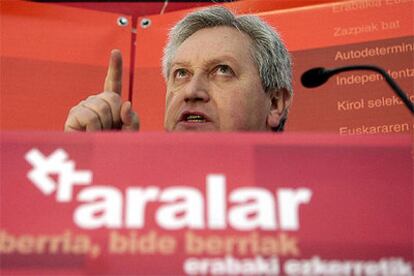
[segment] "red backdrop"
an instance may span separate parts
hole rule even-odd
[[[0,128],[6,130],[38,129],[45,130],[61,130],[69,108],[90,95],[101,92],[110,50],[114,48],[122,49],[124,59],[124,78],[123,95],[125,99],[131,94],[134,106],[141,118],[141,131],[159,131],[163,129],[165,85],[161,75],[160,60],[168,29],[190,10],[183,10],[144,17],[151,20],[151,24],[145,29],[140,26],[141,16],[135,20],[128,14],[129,24],[122,28],[116,23],[121,13],[110,13],[96,10],[109,9],[108,4],[98,4],[94,7],[91,3],[73,3],[74,8],[55,4],[18,1],[3,1],[1,7],[1,106]],[[225,4],[240,13],[249,12],[257,13],[279,30],[293,56],[294,64],[294,100],[286,131],[323,131],[343,134],[370,133],[409,132],[413,129],[411,115],[395,97],[385,82],[368,72],[356,72],[335,77],[324,86],[314,90],[304,89],[299,82],[300,75],[307,69],[317,66],[335,66],[364,63],[380,65],[390,72],[412,99],[414,74],[413,55],[413,1],[378,1],[369,5],[356,1],[267,1],[248,0]],[[127,3],[113,5],[117,11],[126,11]],[[132,7],[130,13],[136,18]],[[369,51],[374,54],[362,56]],[[384,50],[384,54],[374,52]]]

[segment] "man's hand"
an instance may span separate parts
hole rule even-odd
[[[81,102],[70,110],[64,128],[65,131],[98,131],[115,129],[130,130],[139,130],[139,120],[137,114],[132,110],[131,101],[126,101],[122,102],[121,94],[122,86],[122,56],[120,50],[112,50],[103,92],[99,94],[91,96]]]

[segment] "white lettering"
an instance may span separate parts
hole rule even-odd
[[[242,203],[232,207],[229,212],[229,221],[232,227],[241,230],[250,230],[258,228],[266,230],[276,229],[275,204],[274,199],[271,193],[264,189],[256,188],[240,188],[230,193],[230,202],[235,203]]]
[[[185,228],[194,229],[225,229],[230,226],[235,229],[248,231],[257,229],[270,230],[286,230],[295,231],[300,228],[299,217],[299,208],[301,204],[309,203],[312,195],[312,191],[306,188],[290,189],[278,189],[273,193],[265,188],[253,187],[238,187],[227,193],[225,174],[210,174],[206,176],[205,193],[196,187],[174,186],[163,189],[155,186],[143,187],[128,187],[125,191],[125,199],[123,193],[117,187],[92,185],[92,172],[88,170],[75,170],[76,165],[74,160],[70,160],[68,154],[62,149],[58,149],[48,156],[43,155],[38,149],[31,149],[25,156],[27,162],[33,166],[27,176],[40,191],[47,196],[56,191],[56,202],[71,202],[75,193],[75,185],[80,189],[75,199],[81,203],[75,210],[73,216],[75,224],[82,228],[88,229],[109,228],[144,228],[148,217],[160,227],[169,230],[176,230]],[[57,175],[59,181],[55,182],[51,174]],[[152,202],[151,208],[147,207]],[[391,101],[388,98],[386,104]]]
[[[86,187],[79,193],[77,199],[81,202],[87,202],[84,204],[79,206],[74,213],[74,220],[77,225],[83,228],[90,229],[95,229],[103,227],[114,228],[120,228],[122,225],[122,195],[119,190],[113,187],[102,186]]]
[[[204,211],[203,207],[204,205],[204,200],[199,190],[188,187],[179,187],[177,188],[168,188],[163,191],[160,197],[160,202],[167,202],[170,204],[163,205],[156,211],[156,218],[157,222],[161,227],[172,230],[187,227],[194,229],[200,229],[204,227],[204,221],[203,217]]]
[[[278,191],[279,212],[280,218],[280,225],[282,229],[287,230],[299,230],[299,217],[298,213],[299,205],[305,203],[309,203],[311,198],[312,194],[310,190],[305,188],[301,188],[296,190],[292,189],[282,189]]]
[[[207,178],[207,198],[208,214],[207,212],[208,220],[208,224],[209,228],[214,229],[225,229],[226,225],[226,180],[224,175],[207,175],[206,180]]]
[[[158,199],[159,191],[159,187],[149,187],[147,188],[131,188],[127,189],[126,196],[126,227],[131,228],[143,228],[145,221],[145,214],[146,204],[151,201],[155,201]]]

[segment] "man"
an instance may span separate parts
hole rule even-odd
[[[216,6],[191,13],[184,18],[171,30],[168,42],[164,50],[162,65],[167,88],[164,127],[167,131],[282,131],[291,101],[292,92],[291,77],[291,64],[289,55],[278,35],[273,29],[257,17],[250,15],[236,16],[225,8]],[[130,101],[123,102],[120,96],[121,90],[122,62],[121,52],[113,49],[103,92],[90,97],[71,109],[65,124],[65,131],[92,131],[116,129],[129,130],[139,130],[138,115],[132,110]]]

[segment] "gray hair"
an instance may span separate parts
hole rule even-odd
[[[281,40],[277,31],[272,28],[258,17],[253,15],[246,15],[236,16],[226,8],[219,6],[214,6],[209,8],[194,12],[188,15],[176,24],[170,31],[168,42],[164,50],[164,55],[162,61],[163,76],[167,80],[170,72],[172,60],[178,48],[186,39],[199,30],[206,28],[221,26],[226,26],[235,28],[242,32],[246,33],[252,40],[254,53],[253,51],[252,55],[257,65],[263,88],[266,92],[283,89],[285,89],[292,94],[292,82],[291,61],[289,53]]]

